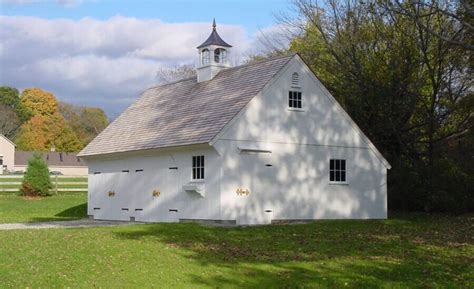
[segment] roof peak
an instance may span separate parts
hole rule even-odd
[[[217,27],[216,22],[214,17],[212,27],[212,31],[210,35],[207,39],[207,40],[197,47],[199,49],[204,47],[207,46],[213,45],[225,47],[233,47],[227,43],[221,38],[217,32],[216,25]]]

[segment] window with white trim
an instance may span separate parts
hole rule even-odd
[[[330,167],[329,174],[330,182],[342,182],[340,183],[346,182],[346,160],[342,159],[330,159]]]
[[[301,109],[302,107],[302,95],[301,91],[289,91],[289,98],[288,96],[289,103],[288,101],[289,108],[294,108]]]
[[[200,156],[193,156],[192,159],[192,179],[195,180],[200,180],[204,179],[205,175],[204,164],[204,156],[202,155]]]

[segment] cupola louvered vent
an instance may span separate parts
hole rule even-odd
[[[298,72],[297,74],[296,72],[292,74],[292,78],[291,83],[293,86],[299,86],[299,77]]]

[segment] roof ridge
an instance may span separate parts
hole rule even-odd
[[[225,69],[227,71],[235,69],[253,65],[260,64],[267,62],[276,60],[284,58],[290,58],[298,54],[296,53],[290,53],[290,54],[274,56],[269,58],[264,59],[255,61],[253,62],[243,64]]]
[[[289,58],[294,56],[298,53],[290,53],[290,54],[274,56],[269,58],[264,59],[255,61],[250,63],[247,63],[232,67],[226,68],[221,71],[228,71],[241,68],[248,66],[265,63],[265,62],[272,61],[284,58]],[[166,83],[154,85],[147,88],[146,90],[162,87],[169,85],[171,85],[190,80],[197,78],[197,74],[193,76],[181,79]]]
[[[197,78],[197,75],[193,75],[195,76],[188,77],[181,79],[173,81],[166,83],[154,85],[150,87],[149,86],[146,90],[155,88],[162,87],[169,85],[171,85],[186,81],[196,78]]]

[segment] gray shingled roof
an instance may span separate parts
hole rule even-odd
[[[58,152],[41,152],[43,158],[49,166],[61,166],[80,167],[84,167],[88,165],[78,158],[76,153]],[[36,153],[32,151],[15,151],[15,165],[20,166],[26,166],[30,158]]]
[[[127,109],[100,134],[80,152],[78,156],[89,156],[147,149],[205,143],[210,142],[229,121],[255,96],[260,92],[263,88],[289,61],[295,55],[288,55],[223,70],[211,80],[198,83],[196,77],[185,79],[177,82],[151,88],[145,91],[141,97]]]

